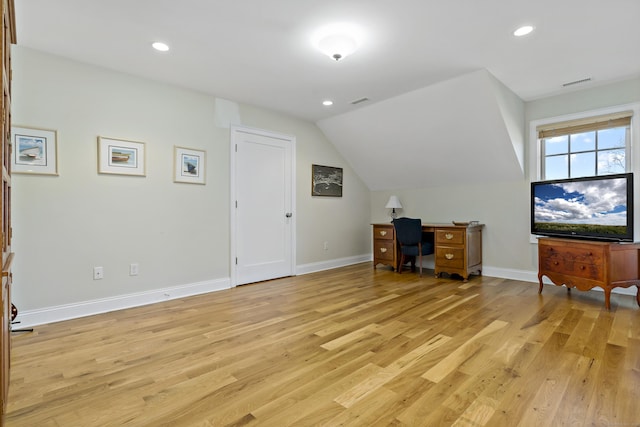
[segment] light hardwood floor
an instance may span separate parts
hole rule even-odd
[[[410,273],[397,274],[383,267],[373,271],[371,262],[339,269],[244,286],[229,290],[38,327],[33,334],[14,334],[10,391],[6,426],[317,426],[640,426],[640,311],[633,297],[613,294],[611,312],[605,311],[603,292],[567,292],[564,287],[547,286],[539,297],[537,284],[472,275],[468,283],[448,278],[435,279],[428,269],[422,278]]]

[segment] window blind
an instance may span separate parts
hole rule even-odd
[[[625,111],[616,113],[573,120],[562,122],[552,123],[538,126],[536,129],[540,139],[552,137],[579,133],[610,128],[616,127],[629,126],[634,111]]]

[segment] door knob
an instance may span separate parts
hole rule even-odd
[[[286,216],[288,218],[292,217],[292,213],[286,213],[285,217]]]

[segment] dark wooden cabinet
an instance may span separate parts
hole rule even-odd
[[[640,254],[640,243],[621,243],[552,238],[545,238],[538,239],[538,268],[539,294],[543,288],[543,276],[547,276],[554,284],[559,286],[563,285],[585,291],[597,287],[603,288],[605,295],[605,307],[610,310],[610,293],[616,287],[624,287],[637,286],[636,300],[640,306],[640,272],[639,268]]]
[[[11,249],[11,157],[12,153],[11,136],[11,44],[15,42],[15,25],[13,0],[2,0],[3,33],[0,45],[2,60],[2,66],[0,80],[3,89],[2,108],[2,137],[0,153],[2,168],[2,185],[0,189],[0,230],[2,250],[2,286],[0,306],[2,312],[0,318],[0,407],[1,414],[0,425],[4,422],[9,383],[10,354],[11,342],[11,284],[12,278],[11,267],[13,256]]]

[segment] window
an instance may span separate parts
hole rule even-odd
[[[630,170],[630,158],[629,154],[630,140],[630,127],[632,111],[618,113],[538,126],[537,130],[541,152],[541,178],[547,180],[623,173]]]

